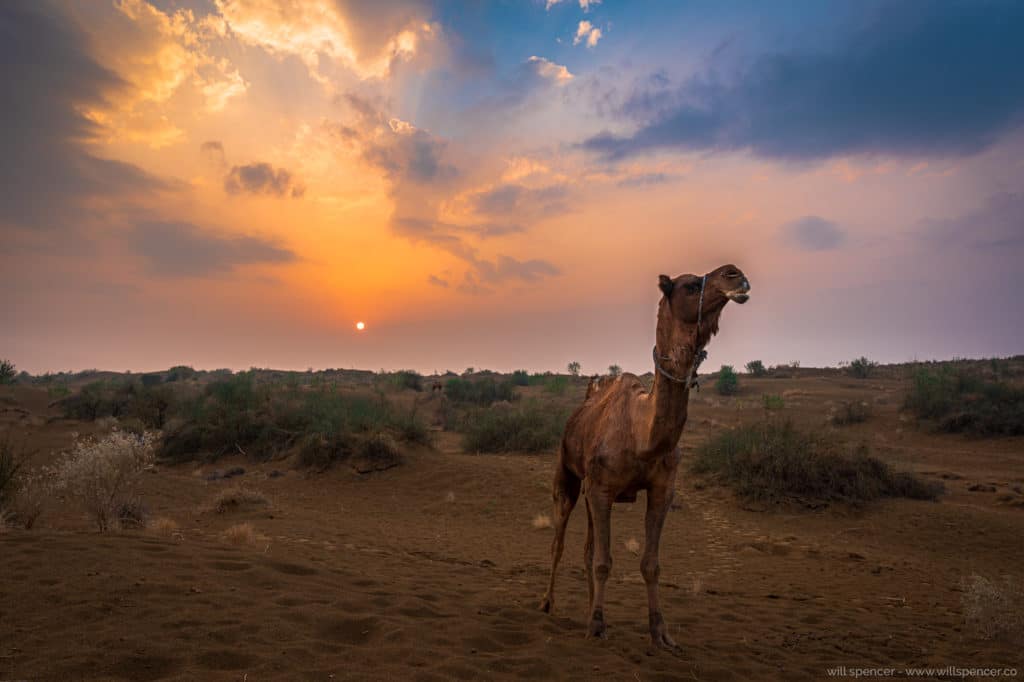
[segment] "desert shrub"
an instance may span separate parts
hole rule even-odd
[[[9,432],[0,439],[0,511],[8,508],[14,499],[18,482],[18,473],[23,464],[24,458],[23,450],[15,445]]]
[[[445,393],[450,400],[455,403],[488,406],[497,401],[512,401],[516,398],[513,383],[504,379],[500,381],[490,377],[483,378],[470,380],[458,378],[449,378],[445,384]]]
[[[314,468],[321,471],[325,470],[337,462],[348,458],[352,453],[354,446],[354,438],[347,433],[339,433],[331,436],[327,436],[323,434],[311,434],[305,437],[298,451],[297,464],[304,467]]]
[[[268,498],[260,492],[243,486],[233,486],[219,491],[210,504],[210,509],[218,513],[223,513],[253,506],[267,506],[271,503]]]
[[[829,420],[833,425],[842,426],[865,422],[871,416],[871,409],[869,403],[862,401],[844,401],[832,415]]]
[[[397,438],[402,441],[408,443],[412,443],[429,446],[433,444],[433,434],[424,421],[418,418],[416,412],[413,411],[408,413],[398,414],[393,418],[392,423],[393,430]]]
[[[546,391],[555,395],[564,395],[569,386],[569,378],[563,375],[551,375],[546,378],[544,386]]]
[[[913,374],[910,387],[904,405],[922,419],[933,421],[939,430],[950,432],[962,432],[979,436],[1024,435],[1024,389],[1001,381],[988,380],[967,369],[944,365],[934,369],[919,369]]]
[[[815,434],[798,430],[790,421],[738,426],[715,435],[698,448],[693,467],[694,473],[711,474],[734,489],[740,497],[760,501],[779,501],[790,499],[813,501],[844,501],[856,504],[884,497],[908,497],[914,499],[935,499],[942,490],[941,485],[926,483],[908,473],[893,472],[887,464],[867,454],[866,448],[860,448],[851,454],[844,453],[836,442]]]
[[[72,449],[58,464],[54,472],[58,487],[67,490],[82,503],[100,531],[112,530],[119,525],[120,515],[126,504],[138,504],[136,491],[141,473],[154,462],[152,433],[140,437],[116,430],[99,439],[83,439],[76,441]]]
[[[144,387],[149,387],[158,385],[163,382],[163,378],[161,374],[157,373],[151,373],[147,374],[143,374],[139,379]]]
[[[123,409],[125,420],[134,419],[149,428],[156,429],[162,429],[175,405],[176,399],[176,394],[168,385],[147,385],[143,383],[130,385],[127,390],[130,399]]]
[[[393,463],[400,460],[401,454],[394,440],[386,433],[375,433],[360,442],[356,450],[356,454],[359,458],[372,462]]]
[[[575,376],[579,376],[581,369],[581,364],[577,361],[572,361],[567,364],[567,369],[570,375]]]
[[[423,377],[418,373],[411,370],[401,370],[391,374],[390,379],[399,389],[409,389],[419,392],[423,390]]]
[[[246,545],[253,545],[265,540],[265,536],[258,533],[252,523],[246,522],[247,523],[236,524],[229,527],[223,533],[224,539],[233,544]]]
[[[768,371],[761,360],[754,360],[746,363],[745,368],[747,373],[757,377],[765,376],[768,372]]]
[[[763,401],[764,409],[769,410],[778,410],[783,409],[785,405],[783,397],[780,395],[765,394],[763,397]]]
[[[726,365],[722,365],[715,383],[716,391],[721,395],[733,395],[739,392],[739,378],[732,366]]]
[[[621,367],[615,364],[609,365],[608,371],[609,375],[613,377],[617,377],[621,375],[622,371]]]
[[[1001,581],[991,580],[983,576],[975,574],[961,581],[961,601],[965,622],[969,631],[980,638],[990,640],[1006,640],[1016,643],[1024,642],[1024,591],[1007,576]]]
[[[530,384],[530,374],[525,370],[515,370],[511,376],[511,383],[516,386],[526,386]]]
[[[14,383],[17,374],[15,365],[7,359],[2,359],[0,362],[0,384],[9,384]]]
[[[166,382],[172,382],[183,381],[194,378],[198,375],[197,371],[191,367],[182,365],[170,367],[167,373]]]
[[[149,514],[148,508],[139,497],[124,499],[117,505],[115,510],[118,526],[122,529],[134,529],[145,528],[148,522]]]
[[[567,416],[564,412],[536,402],[526,405],[500,409],[478,410],[467,415],[464,426],[464,448],[470,452],[542,452],[552,449],[559,442]]]
[[[878,363],[870,360],[863,356],[849,362],[847,369],[849,374],[857,378],[865,379],[869,377],[878,364]]]

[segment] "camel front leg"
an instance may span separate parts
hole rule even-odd
[[[658,582],[660,574],[659,553],[660,538],[674,494],[673,488],[659,488],[648,491],[645,521],[645,545],[641,563],[641,571],[647,588],[649,607],[649,624],[651,640],[654,647],[673,648],[677,646],[668,634],[666,625],[660,607],[658,589]]]
[[[593,528],[593,592],[590,621],[588,627],[588,637],[597,637],[604,638],[606,634],[606,626],[604,616],[605,589],[612,565],[610,550],[610,520],[613,497],[605,491],[588,486],[586,499],[591,513]]]

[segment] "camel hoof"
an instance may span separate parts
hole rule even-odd
[[[550,614],[553,609],[553,600],[548,597],[544,597],[539,604],[539,608],[542,612]]]
[[[603,614],[601,610],[595,610],[588,625],[588,632],[587,637],[589,638],[606,639],[607,638],[605,622],[604,623]]]
[[[661,649],[674,651],[679,649],[679,647],[669,635],[663,631],[651,633],[651,644],[654,649]]]

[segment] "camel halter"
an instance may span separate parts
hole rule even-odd
[[[697,370],[699,366],[707,357],[707,352],[704,348],[697,349],[697,342],[699,337],[702,314],[703,300],[707,274],[702,279],[698,307],[698,312],[696,329],[694,337],[693,347],[695,351],[695,356],[688,376],[684,379],[679,378],[666,371],[658,362],[659,358],[656,343],[652,350],[653,359],[657,371],[670,380],[677,383],[685,383],[687,387],[695,387],[699,392],[699,384],[696,378]],[[663,359],[668,359],[666,355]]]

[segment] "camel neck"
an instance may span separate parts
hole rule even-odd
[[[686,383],[674,381],[666,377],[655,369],[655,378],[651,396],[653,408],[648,442],[649,449],[661,452],[673,450],[678,442],[687,418],[689,389]]]

